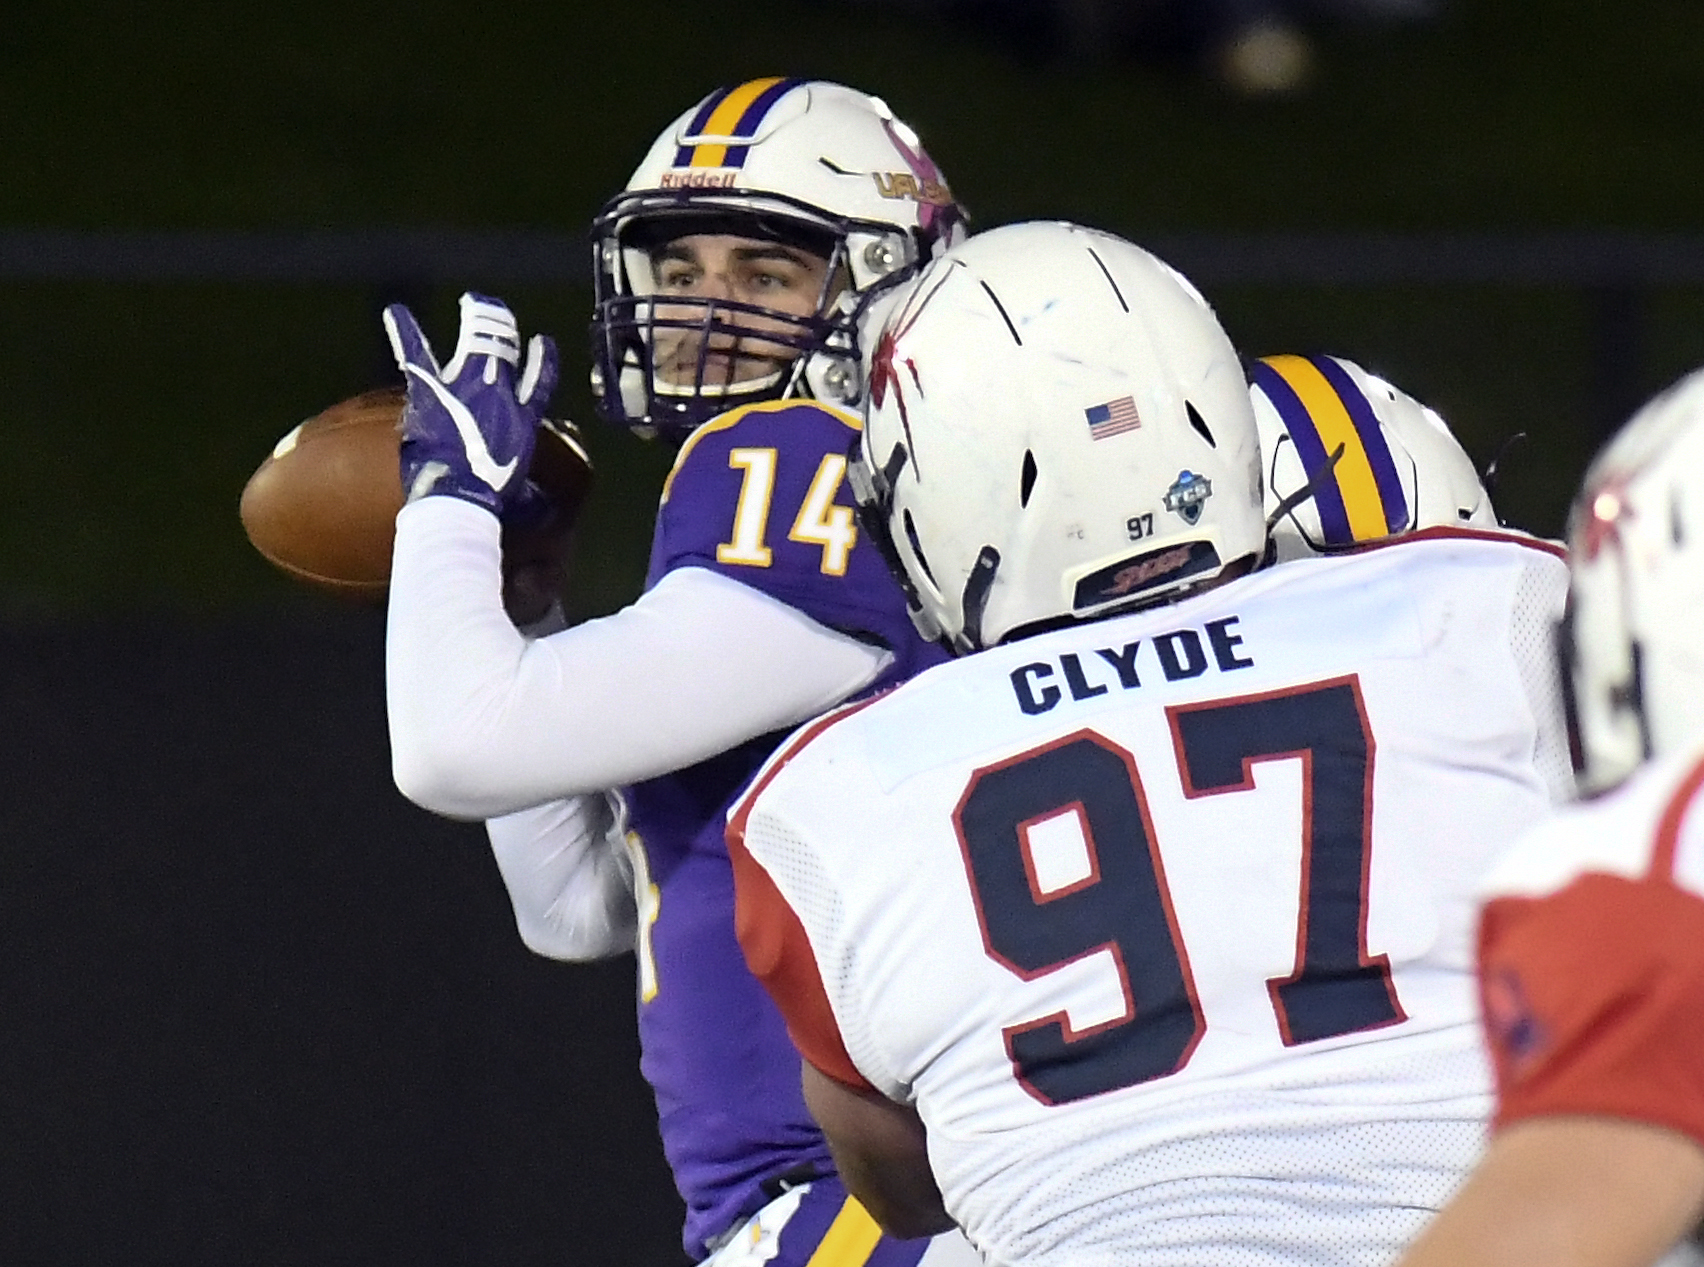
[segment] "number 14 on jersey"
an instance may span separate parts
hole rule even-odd
[[[716,557],[720,563],[769,568],[773,558],[767,535],[777,469],[777,450],[772,447],[733,448],[729,453],[729,466],[744,472],[730,540],[718,545]],[[822,548],[820,570],[826,575],[843,576],[857,534],[852,509],[836,504],[834,499],[845,475],[846,456],[831,453],[824,455],[788,533],[788,539]]]

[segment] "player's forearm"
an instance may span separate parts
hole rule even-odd
[[[1559,1117],[1530,1119],[1500,1131],[1470,1180],[1416,1241],[1396,1267],[1649,1267],[1695,1227],[1704,1213],[1704,1149],[1684,1136],[1642,1123],[1607,1118]]]
[[[873,1091],[860,1091],[846,1086],[805,1063],[802,1068],[802,1085],[807,1105],[823,1129],[843,1182],[883,1229],[899,1238],[917,1238],[947,1231],[956,1226],[946,1211],[928,1160],[924,1126],[913,1109],[888,1100]]]
[[[634,945],[636,914],[631,873],[624,849],[616,838],[606,797],[595,794],[559,801],[489,820],[486,825],[495,858],[513,907],[518,932],[528,948],[545,957],[571,961],[596,959],[630,950]]]
[[[834,633],[737,582],[693,571],[671,574],[637,603],[621,612],[529,643],[511,626],[498,601],[497,525],[476,508],[439,498],[405,509],[399,517],[387,641],[387,695],[395,781],[406,796],[430,810],[450,816],[488,818],[554,799],[642,781],[696,763],[761,734],[795,725],[876,678],[887,654]]]
[[[489,793],[493,774],[488,736],[503,728],[507,701],[504,683],[518,683],[528,643],[508,621],[500,606],[500,527],[495,517],[462,502],[441,497],[411,504],[399,515],[388,617],[386,652],[387,711],[395,782],[405,796],[426,808],[452,817],[480,818],[524,807]],[[541,791],[531,803],[549,800],[549,791]],[[482,592],[481,582],[488,580],[490,593]]]
[[[908,1180],[874,1164],[869,1159],[834,1147],[832,1152],[844,1183],[886,1233],[900,1239],[916,1239],[950,1231],[956,1226],[945,1210],[932,1177],[923,1182]]]

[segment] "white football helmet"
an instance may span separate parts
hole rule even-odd
[[[965,215],[914,133],[881,100],[836,83],[771,77],[717,90],[683,115],[659,137],[622,192],[593,223],[595,292],[593,386],[602,416],[646,434],[682,438],[702,422],[739,404],[802,394],[856,407],[863,395],[863,370],[857,327],[874,297],[894,287],[964,233]],[[733,300],[670,296],[666,307],[655,302],[650,253],[670,241],[695,233],[731,234],[800,247],[828,260],[827,283],[813,315],[800,317]],[[658,373],[652,356],[657,330],[696,330],[704,350],[713,334],[735,340],[761,320],[767,347],[792,350],[793,357],[773,358],[761,377],[718,382],[701,349],[695,380],[681,383]]]
[[[1643,407],[1592,463],[1569,517],[1571,591],[1561,639],[1570,716],[1582,793],[1599,792],[1621,781],[1646,758],[1674,751],[1704,735],[1704,490],[1704,369],[1689,376]]]
[[[1262,358],[1249,366],[1250,392],[1261,439],[1268,515],[1278,515],[1271,528],[1278,561],[1330,552],[1422,528],[1438,526],[1497,528],[1490,499],[1470,459],[1438,414],[1360,366],[1337,357],[1284,355]],[[1330,459],[1340,444],[1344,451],[1334,465]]]
[[[1249,396],[1237,354],[1206,302],[1182,276],[1142,249],[1109,234],[1055,221],[1006,226],[971,238],[929,266],[897,299],[883,326],[872,366],[866,425],[849,471],[864,522],[911,598],[919,630],[962,654],[1041,628],[1180,598],[1234,566],[1254,567],[1265,548],[1259,449]]]

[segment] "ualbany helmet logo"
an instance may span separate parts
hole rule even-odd
[[[954,200],[949,187],[937,179],[928,177],[920,178],[912,173],[876,172],[871,174],[879,194],[887,199],[905,199],[937,207],[951,206]]]
[[[919,226],[926,231],[947,232],[962,216],[939,169],[911,130],[896,120],[883,119],[883,127],[896,152],[908,168],[908,172],[871,172],[878,191],[883,198],[910,199],[919,206]]]
[[[1176,513],[1189,525],[1193,526],[1199,521],[1205,501],[1212,495],[1211,480],[1186,469],[1180,472],[1176,480],[1167,491],[1164,500],[1165,508]]]

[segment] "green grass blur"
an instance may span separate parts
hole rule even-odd
[[[1704,233],[1704,10],[1689,1],[1451,0],[1432,26],[1322,32],[1319,74],[1309,91],[1283,101],[1239,101],[1192,73],[1115,61],[1087,67],[1015,52],[991,36],[854,0],[747,0],[713,7],[635,0],[617,6],[396,4],[259,6],[71,0],[35,9],[0,41],[0,225],[83,229],[434,226],[579,229],[672,115],[717,84],[769,72],[835,77],[883,95],[916,125],[981,223],[1065,215],[1132,235],[1225,229],[1386,230],[1597,228]],[[375,314],[384,297],[355,287],[106,285],[0,284],[0,612],[52,614],[159,607],[202,609],[306,601],[247,548],[234,513],[240,486],[279,434],[328,403],[386,379]],[[1500,498],[1512,521],[1553,534],[1590,448],[1586,299],[1564,288],[1243,288],[1211,295],[1245,351],[1332,350],[1361,360],[1441,409],[1481,461],[1517,429],[1533,437]],[[588,430],[604,476],[580,542],[577,590],[584,613],[610,610],[636,591],[665,455],[594,424]],[[1654,296],[1640,376],[1647,391],[1704,360],[1704,293],[1680,290]],[[542,287],[507,294],[529,326],[557,332],[568,354],[562,405],[584,420],[584,291]],[[454,293],[426,296],[427,328],[449,338]]]

